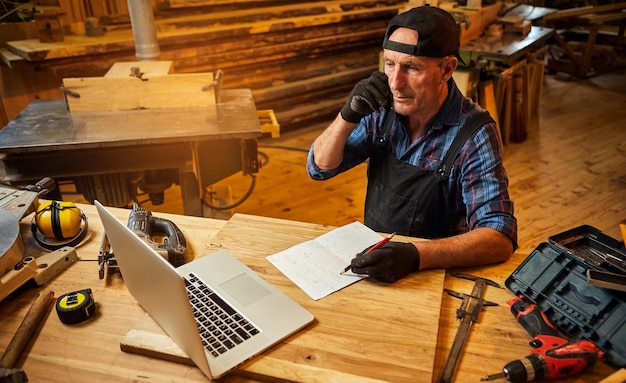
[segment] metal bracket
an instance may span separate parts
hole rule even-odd
[[[201,88],[202,91],[206,91],[212,88],[215,88],[215,91],[216,103],[220,103],[220,95],[221,87],[223,80],[224,72],[220,69],[218,69],[215,76],[214,80],[210,83],[206,85]]]

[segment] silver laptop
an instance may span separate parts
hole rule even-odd
[[[94,202],[128,290],[146,311],[209,378],[215,380],[313,321],[313,315],[279,290],[268,283],[227,251],[221,250],[206,255],[176,268],[156,252],[99,203]]]

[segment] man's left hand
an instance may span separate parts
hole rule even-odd
[[[412,243],[389,242],[378,249],[368,252],[360,253],[351,261],[352,271],[357,274],[364,274],[374,279],[390,283],[398,280],[419,269],[420,260],[418,250]]]

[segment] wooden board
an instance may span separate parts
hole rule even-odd
[[[494,119],[500,128],[500,119],[499,119],[497,103],[495,97],[495,89],[494,85],[493,80],[487,80],[479,84],[479,103],[483,108],[487,110]],[[500,129],[497,129],[499,135],[502,140],[502,133]]]
[[[193,361],[178,346],[158,325],[147,313],[135,327],[124,336],[120,342],[120,347],[122,351],[138,354],[182,364],[194,365]]]
[[[622,368],[601,381],[600,383],[622,383],[626,381],[626,369]]]
[[[65,88],[80,95],[80,97],[67,96],[67,100],[70,111],[75,112],[114,110],[129,110],[142,109],[199,107],[215,105],[215,92],[213,87],[202,90],[213,81],[213,73],[201,73],[199,74],[173,74],[148,78],[126,77],[127,78],[115,77],[67,78],[62,81]]]
[[[558,11],[545,16],[545,20],[549,22],[554,20],[558,20],[596,13],[610,12],[626,8],[626,2],[620,2],[618,3],[610,4],[598,6],[590,6],[580,7],[569,9],[558,10]]]
[[[499,13],[502,8],[502,3],[497,3],[486,6],[478,10],[464,9],[456,8],[450,11],[454,15],[464,20],[460,22],[461,36],[461,44],[463,44],[473,40],[482,35],[485,29],[497,19]]]
[[[155,61],[147,60],[139,62],[135,61],[131,62],[120,62],[114,63],[104,76],[105,77],[118,77],[122,78],[130,76],[134,67],[139,68],[139,71],[144,79],[167,75],[173,73],[173,61]]]
[[[332,229],[327,226],[253,216],[236,214],[222,229],[213,244],[232,253],[272,284],[293,298],[314,314],[316,319],[314,324],[244,365],[241,370],[257,375],[275,376],[301,382],[356,381],[431,382],[433,371],[445,271],[441,270],[421,272],[390,285],[381,285],[364,280],[315,302],[268,262],[265,257],[308,239],[312,239]],[[122,347],[126,350],[164,358],[173,361],[185,361],[185,357],[164,340],[162,330],[147,316],[122,340]]]

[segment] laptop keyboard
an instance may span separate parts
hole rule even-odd
[[[196,322],[204,347],[211,352],[212,355],[216,357],[244,342],[260,332],[256,327],[249,322],[239,313],[234,308],[224,301],[216,294],[201,280],[195,274],[191,273],[184,277],[188,295],[192,304],[193,311]]]

